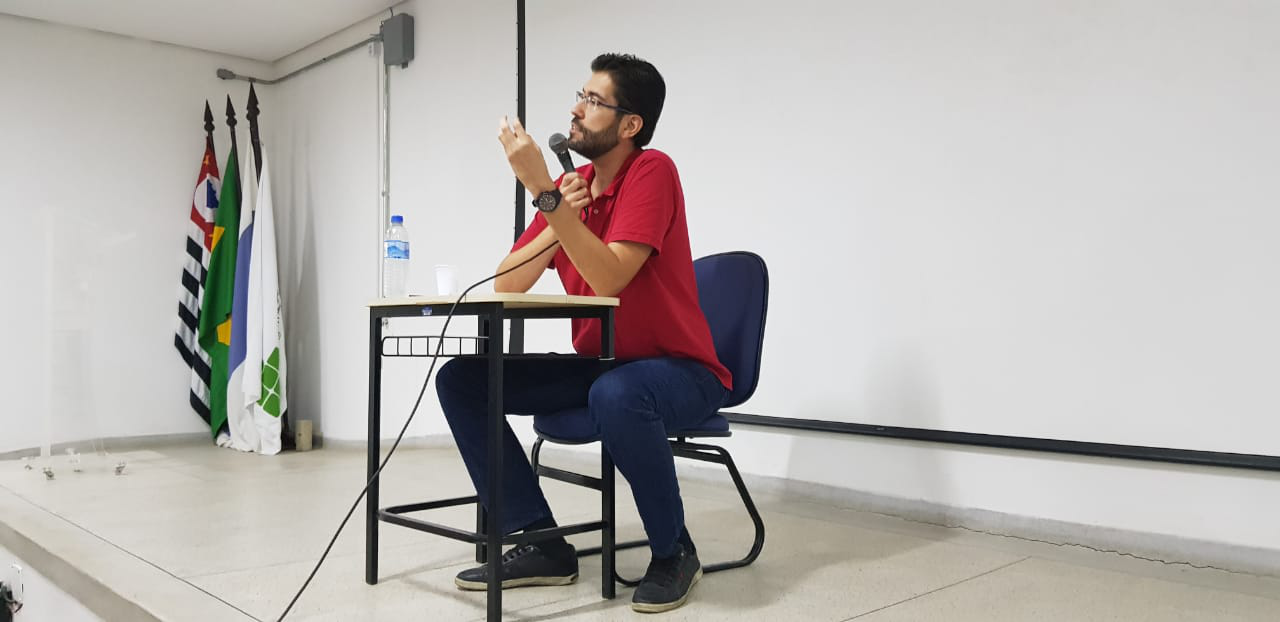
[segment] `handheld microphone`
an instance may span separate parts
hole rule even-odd
[[[549,139],[549,147],[556,155],[566,174],[576,170],[568,151],[569,147],[567,138],[562,133],[554,133]]]

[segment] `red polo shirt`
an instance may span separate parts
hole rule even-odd
[[[732,375],[718,360],[707,322],[700,308],[688,234],[683,193],[675,165],[666,154],[653,149],[633,152],[604,192],[585,208],[588,228],[606,244],[621,241],[639,242],[655,249],[628,285],[618,295],[621,303],[615,314],[615,354],[618,359],[677,357],[699,361],[714,373],[727,390],[732,388]],[[549,268],[556,269],[566,292],[571,295],[595,295],[562,248],[558,249]],[[600,352],[600,324],[598,320],[573,319],[571,324],[574,349],[582,355],[597,356]],[[540,212],[514,246],[513,251],[531,242],[548,224]],[[594,179],[594,165],[588,164],[576,169],[588,184]]]

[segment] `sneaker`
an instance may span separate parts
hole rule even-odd
[[[502,576],[501,587],[505,589],[514,587],[567,585],[575,582],[578,577],[578,560],[575,547],[566,544],[563,550],[546,551],[534,542],[513,547],[502,556]],[[487,590],[489,574],[487,564],[461,571],[455,578],[455,584],[462,590]]]
[[[702,576],[702,568],[695,552],[687,549],[682,544],[674,556],[663,559],[652,559],[642,580],[633,595],[632,610],[643,613],[657,613],[667,611],[682,606],[688,598],[692,587]]]

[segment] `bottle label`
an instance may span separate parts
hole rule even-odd
[[[409,242],[405,240],[385,240],[385,257],[393,259],[409,259],[410,255]]]

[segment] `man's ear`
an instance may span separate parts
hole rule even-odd
[[[642,130],[644,122],[641,116],[635,114],[631,114],[626,117],[625,123],[621,124],[620,133],[620,139],[633,139]]]

